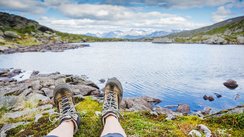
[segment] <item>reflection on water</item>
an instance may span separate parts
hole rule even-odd
[[[243,88],[244,82],[244,46],[222,45],[200,45],[194,44],[190,45],[178,44],[159,44],[132,42],[108,42],[104,43],[90,43],[91,47],[65,51],[61,53],[53,53],[49,52],[43,53],[22,53],[7,55],[0,55],[0,67],[8,67],[21,68],[27,70],[40,70],[42,73],[59,71],[62,73],[70,73],[79,75],[83,74],[87,75],[90,79],[98,83],[98,80],[102,78],[106,79],[110,77],[118,77],[122,82],[124,89],[124,95],[128,97],[135,96],[142,96],[146,95],[162,99],[161,105],[172,105],[182,103],[186,103],[190,104],[192,110],[201,109],[205,106],[209,106],[218,109],[222,109],[227,108],[244,103],[244,92]],[[239,83],[239,87],[234,90],[227,89],[221,84],[228,79],[234,79]],[[222,94],[222,98],[215,98],[215,101],[211,102],[203,100],[203,94],[211,95],[215,97],[214,93]],[[240,99],[236,101],[234,97],[237,93],[240,94]],[[98,84],[102,87],[104,85]]]

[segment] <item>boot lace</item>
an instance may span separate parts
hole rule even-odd
[[[59,120],[62,120],[63,118],[70,117],[70,118],[74,117],[75,114],[79,114],[74,111],[75,109],[73,105],[70,105],[69,99],[66,97],[62,97],[61,106],[62,106],[62,110],[59,112],[61,113],[55,112],[52,114],[56,115],[56,119],[55,117],[52,121],[51,116],[50,114],[49,117],[49,121],[53,123],[54,123]]]

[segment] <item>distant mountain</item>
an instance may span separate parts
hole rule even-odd
[[[232,18],[215,24],[197,29],[187,31],[183,31],[178,33],[174,33],[164,36],[160,38],[156,38],[152,41],[154,42],[165,43],[173,42],[180,43],[198,43],[217,44],[243,44],[244,42],[244,16],[239,16],[241,17]]]
[[[172,33],[179,32],[179,30],[172,30],[171,32],[163,31],[150,31],[140,30],[132,29],[128,31],[118,31],[120,30],[108,32],[103,33],[99,33],[95,34],[89,33],[83,34],[89,36],[93,36],[103,38],[118,38],[129,39],[133,39],[150,38],[159,37],[167,35]]]

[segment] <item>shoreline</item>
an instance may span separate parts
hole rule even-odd
[[[14,46],[10,47],[3,45],[5,46],[0,46],[0,55],[3,54],[11,54],[15,53],[32,52],[63,52],[65,50],[81,48],[85,47],[89,47],[89,44],[83,44],[76,43],[78,44],[70,43],[54,43],[52,44],[45,44],[29,46]]]
[[[95,83],[86,79],[83,75],[81,76],[69,74],[62,74],[57,72],[46,74],[42,74],[38,71],[33,71],[29,76],[26,77],[22,74],[26,71],[19,69],[10,68],[12,69],[0,69],[0,131],[2,136],[11,136],[20,135],[24,136],[33,135],[37,135],[41,136],[45,135],[55,127],[58,123],[53,123],[49,121],[50,116],[55,115],[55,107],[52,99],[55,86],[59,84],[68,84],[74,93],[74,100],[76,104],[77,112],[81,114],[86,124],[92,121],[93,124],[89,125],[81,125],[84,129],[80,130],[78,134],[82,134],[89,135],[88,131],[91,127],[96,129],[99,131],[100,125],[100,117],[103,100],[103,92]],[[214,114],[211,114],[211,108],[207,108],[193,113],[190,112],[190,106],[187,104],[178,104],[176,111],[156,105],[162,101],[159,99],[146,96],[138,97],[123,98],[120,107],[120,112],[126,117],[122,119],[122,125],[127,125],[126,130],[133,129],[128,133],[134,135],[135,133],[144,129],[137,129],[136,126],[137,123],[144,126],[148,126],[148,123],[161,129],[155,132],[156,137],[160,130],[166,132],[164,128],[162,129],[156,125],[162,124],[162,126],[171,127],[170,131],[175,131],[183,133],[186,135],[194,131],[193,126],[204,124],[215,134],[216,127],[212,127],[211,121],[221,119],[226,116],[226,114],[232,118],[243,114],[244,110],[244,106],[238,106],[232,109],[224,110]],[[172,126],[176,123],[180,124],[191,124],[191,122],[196,123],[187,130]],[[41,132],[36,132],[36,128],[41,126],[46,126],[47,128]],[[17,77],[21,79],[18,82],[15,78]],[[152,136],[152,131],[148,133]],[[140,121],[145,121],[144,123],[140,123]],[[93,127],[95,123],[97,127]],[[239,130],[237,130],[237,134],[239,134]],[[94,133],[97,134],[101,134],[98,132]],[[173,133],[169,133],[170,136]]]

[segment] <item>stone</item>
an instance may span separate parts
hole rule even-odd
[[[41,89],[41,85],[39,80],[35,80],[31,81],[31,86],[33,90],[37,90]]]
[[[8,47],[4,46],[0,46],[0,52],[5,52],[3,51],[10,49]]]
[[[199,131],[195,130],[191,130],[188,135],[192,137],[202,137],[201,133]]]
[[[104,79],[100,79],[99,82],[101,83],[105,83],[106,80]]]
[[[238,87],[238,85],[236,81],[231,79],[227,80],[227,81],[223,83],[223,85],[230,89],[234,89]]]
[[[18,111],[14,112],[5,113],[3,117],[9,119],[7,118],[12,118],[13,119],[25,116],[33,113],[37,111],[37,108],[29,109],[31,108],[26,108],[26,109],[22,111]]]
[[[40,94],[32,93],[29,95],[28,95],[26,99],[28,100],[26,101],[29,101],[32,105],[36,106],[41,102],[50,102],[50,98]]]
[[[204,115],[208,115],[212,109],[210,107],[206,107],[200,112]]]
[[[213,93],[215,94],[217,98],[221,98],[223,96],[217,93]]]
[[[100,93],[98,89],[91,86],[83,85],[71,85],[71,88],[74,89],[79,89],[79,94],[84,95],[82,96],[95,95],[99,95],[99,93]]]
[[[0,132],[0,136],[2,137],[6,137],[7,136],[6,132],[21,125],[25,125],[29,123],[30,122],[19,122],[15,123],[12,123],[6,124],[1,128]]]
[[[227,44],[227,41],[223,38],[219,36],[215,35],[212,36],[208,39],[202,42],[209,44]]]
[[[10,70],[8,69],[0,69],[0,77],[6,76],[4,75],[10,72]],[[1,47],[1,46],[0,45],[0,47]]]
[[[0,96],[0,108],[5,107],[9,109],[13,107],[17,102],[17,98],[19,97],[13,96]]]
[[[19,36],[16,32],[12,31],[5,31],[4,33],[5,37],[14,38],[21,38],[21,36]]]
[[[238,36],[237,39],[238,44],[244,44],[244,36]]]
[[[40,114],[36,114],[38,115],[35,115],[35,119],[34,122],[38,122],[38,120],[44,115]]]
[[[156,112],[158,114],[165,114],[167,116],[166,119],[167,120],[172,120],[176,119],[177,116],[181,115],[181,114],[173,112],[172,110],[165,108],[161,107],[157,107],[153,109],[155,113]]]
[[[184,114],[188,114],[190,112],[190,108],[188,104],[179,104],[176,111]]]
[[[22,70],[20,69],[15,69],[11,71],[13,72],[12,73],[18,74],[22,73]]]
[[[85,85],[93,87],[99,89],[99,88],[94,82],[90,81],[85,81],[84,83]]]
[[[33,71],[31,75],[32,76],[38,75],[40,72],[38,71]]]
[[[45,95],[46,96],[50,98],[54,97],[53,96],[53,90],[52,90],[49,88],[42,88],[41,91],[43,91]]]
[[[173,40],[167,37],[163,37],[165,38],[157,38],[153,39],[153,41],[151,42],[156,43],[172,43],[173,41]]]
[[[121,101],[121,108],[122,110],[131,111],[139,111],[143,110],[152,111],[153,105],[157,104],[159,100],[159,99],[149,97],[145,96],[145,97],[130,98],[126,98]]]
[[[208,99],[210,101],[214,101],[214,97],[213,96],[209,96]]]
[[[198,125],[197,127],[199,130],[204,132],[205,136],[206,137],[211,137],[212,136],[211,132],[208,128],[208,127],[202,124]]]
[[[234,98],[236,100],[240,99],[240,94],[236,94]]]
[[[204,100],[214,101],[214,97],[213,96],[209,96],[205,95],[203,97]]]

